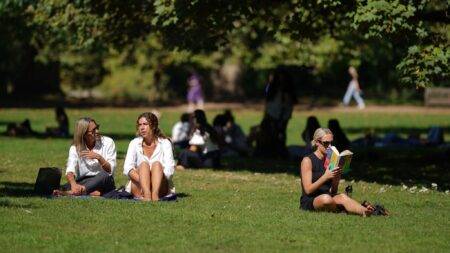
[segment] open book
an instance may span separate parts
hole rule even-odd
[[[340,153],[339,152],[334,146],[330,146],[327,150],[327,154],[324,166],[326,169],[333,170],[337,167],[339,167],[342,169],[342,173],[347,173],[350,169],[350,164],[352,157],[353,153],[351,151],[347,150],[343,151]]]

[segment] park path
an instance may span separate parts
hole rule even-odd
[[[450,107],[430,107],[410,105],[368,105],[364,110],[360,110],[355,106],[351,107],[337,106],[318,106],[311,108],[308,107],[308,105],[301,104],[295,106],[294,111],[326,112],[345,112],[352,113],[371,112],[394,113],[421,113],[425,114],[430,113],[437,113],[450,114]],[[206,103],[204,107],[206,111],[207,110],[220,110],[224,109],[239,110],[256,110],[262,111],[264,107],[264,103]],[[179,105],[175,106],[169,106],[161,107],[161,109],[172,111],[171,110],[177,111],[182,110],[186,110],[187,106],[185,105]]]

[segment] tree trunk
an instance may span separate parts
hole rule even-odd
[[[213,85],[213,90],[212,95],[214,99],[227,100],[234,100],[238,98],[243,95],[243,90],[240,85],[242,69],[242,64],[235,64],[227,63],[223,65],[219,70],[211,74],[211,78]]]

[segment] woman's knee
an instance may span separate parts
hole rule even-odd
[[[336,205],[335,201],[330,195],[326,194],[319,196],[313,201],[318,205],[316,206],[325,207],[331,207],[335,205]]]
[[[158,161],[154,162],[153,162],[151,166],[151,171],[154,172],[161,172],[163,171],[163,167],[161,163]]]
[[[331,196],[327,195],[325,195],[322,197],[322,201],[323,205],[328,206],[332,206],[336,204],[334,200]]]
[[[138,167],[138,171],[145,170],[149,170],[150,168],[150,166],[148,162],[144,161],[145,162],[141,162]]]
[[[338,204],[343,204],[348,201],[350,200],[350,196],[349,198],[348,195],[341,193],[343,194],[339,194],[333,197],[334,201]]]

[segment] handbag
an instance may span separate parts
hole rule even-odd
[[[54,167],[48,167],[44,168],[40,168],[38,173],[34,187],[34,192],[38,195],[51,195],[55,189],[59,189],[60,185],[61,175],[62,177],[61,169]]]

